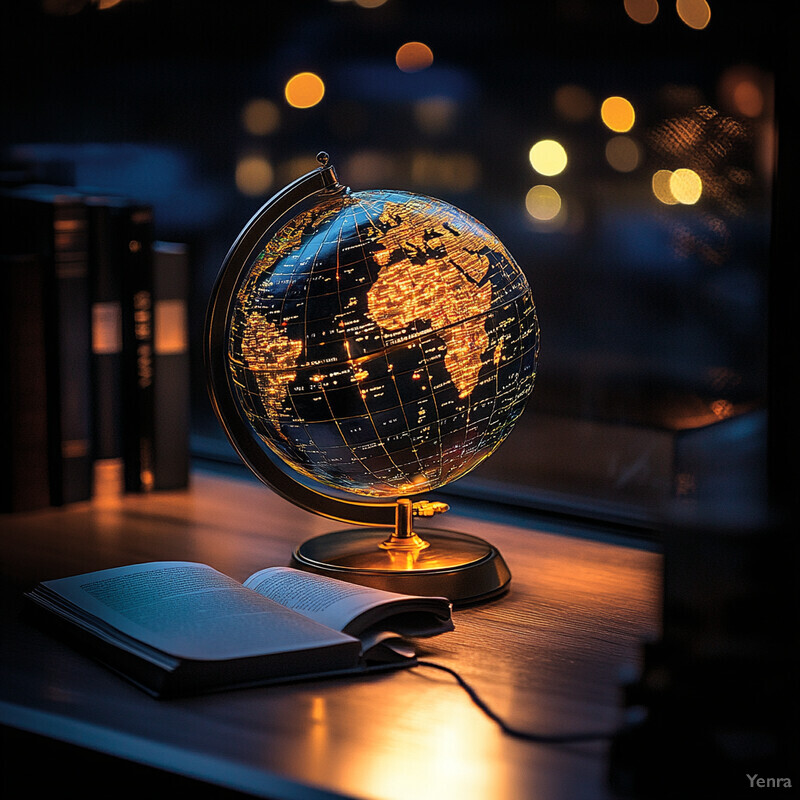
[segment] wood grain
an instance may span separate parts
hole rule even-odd
[[[292,548],[309,536],[335,530],[338,524],[300,511],[254,482],[197,472],[188,491],[138,495],[2,517],[3,648],[0,698],[4,724],[39,732],[223,786],[266,797],[344,796],[388,800],[441,799],[600,798],[612,796],[606,785],[606,743],[560,746],[530,744],[507,736],[478,710],[450,676],[424,667],[367,679],[319,681],[173,701],[156,701],[32,625],[22,615],[21,591],[42,580],[144,560],[194,560],[207,563],[240,581],[265,565],[287,563]],[[456,631],[417,644],[421,656],[458,670],[499,714],[515,726],[547,733],[613,728],[621,722],[620,691],[625,674],[637,665],[641,645],[658,634],[661,556],[652,548],[590,538],[578,531],[482,514],[480,518],[453,510],[443,526],[485,537],[500,548],[512,572],[512,590],[498,601],[455,611]]]

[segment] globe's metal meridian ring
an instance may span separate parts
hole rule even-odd
[[[270,230],[277,230],[290,213],[323,197],[329,197],[346,191],[346,187],[339,184],[333,167],[327,163],[327,155],[319,154],[321,167],[297,179],[268,200],[253,217],[229,250],[213,287],[205,324],[204,353],[210,399],[217,417],[235,451],[256,476],[290,502],[322,516],[359,525],[395,527],[396,503],[358,501],[334,497],[307,486],[276,464],[258,443],[248,424],[243,420],[234,399],[226,364],[227,326],[234,290],[255,248]]]
[[[292,218],[320,203],[350,191],[339,183],[326,154],[317,156],[321,166],[294,181],[268,200],[247,224],[229,250],[212,290],[205,323],[204,350],[209,396],[217,418],[239,457],[263,483],[297,506],[321,516],[366,527],[359,530],[342,531],[315,537],[299,545],[293,553],[291,565],[305,570],[387,590],[426,595],[444,595],[458,606],[495,597],[506,591],[512,576],[498,549],[476,536],[437,529],[419,531],[425,540],[419,538],[411,523],[412,515],[429,516],[448,507],[444,504],[421,501],[422,495],[403,496],[389,502],[335,497],[306,484],[289,464],[281,464],[263,447],[238,402],[228,362],[229,325],[237,290],[257,248]],[[395,529],[388,539],[381,535],[380,528]]]

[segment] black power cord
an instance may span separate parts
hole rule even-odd
[[[593,731],[558,734],[544,734],[522,730],[512,727],[487,705],[477,692],[458,672],[451,668],[437,663],[424,660],[417,660],[415,665],[435,669],[450,674],[466,692],[473,702],[508,735],[519,739],[542,744],[568,744],[612,739],[624,731],[624,727],[611,731]]]

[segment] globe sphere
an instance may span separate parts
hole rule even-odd
[[[521,414],[534,385],[539,345],[539,326],[531,291],[525,276],[501,242],[477,220],[450,204],[422,195],[398,191],[379,190],[337,194],[297,214],[256,250],[232,299],[227,338],[227,364],[240,412],[266,447],[294,471],[329,488],[373,498],[400,497],[436,489],[467,474],[502,443]]]

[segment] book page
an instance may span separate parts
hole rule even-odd
[[[205,565],[185,562],[159,562],[124,567],[44,582],[43,586],[132,637],[178,657],[201,660],[234,658],[320,646],[348,641],[352,638],[325,627],[246,588],[232,579]]]
[[[376,589],[286,567],[270,567],[259,571],[245,581],[243,585],[283,605],[336,630],[342,630],[354,619],[369,609],[405,600],[415,600],[410,596]]]

